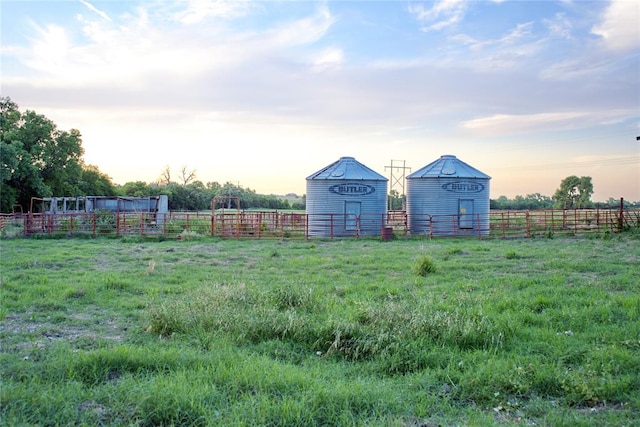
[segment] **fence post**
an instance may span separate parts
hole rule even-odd
[[[404,236],[405,235],[406,237],[409,233],[409,224],[408,213],[405,211],[403,214]]]
[[[286,217],[286,213],[276,212],[276,222],[280,229],[280,238],[284,240]]]
[[[624,200],[621,196],[620,201],[619,209],[618,222],[618,230],[620,233],[623,229],[624,216],[623,205]]]
[[[427,215],[429,218],[429,239],[433,239],[433,216],[429,215]]]
[[[170,220],[167,213],[163,213],[163,229],[162,233],[164,237],[167,237],[167,221]]]
[[[452,221],[452,228],[453,236],[455,239],[457,231],[456,228],[456,215],[451,215]]]
[[[258,212],[257,215],[256,223],[257,229],[257,236],[259,240],[261,237],[261,231],[262,217],[262,213]]]
[[[330,231],[331,229],[330,236],[332,240],[334,237],[334,222],[333,217],[334,219],[334,214],[330,214]]]
[[[210,232],[212,238],[213,237],[215,236],[215,212],[213,209],[211,212],[211,228]]]

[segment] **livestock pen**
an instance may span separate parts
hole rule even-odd
[[[381,224],[393,234],[382,233],[383,237],[406,237],[439,238],[444,229],[447,237],[508,238],[527,238],[604,233],[615,233],[630,229],[640,229],[640,209],[583,209],[561,210],[492,211],[487,214],[477,214],[462,218],[461,214],[449,215],[421,215],[418,221],[404,212],[364,213],[345,222],[344,214],[310,214],[286,211],[226,210],[206,212],[170,212],[162,213],[140,212],[109,212],[105,211],[61,213],[46,212],[2,215],[0,234],[5,237],[18,236],[85,236],[89,237],[106,236],[142,236],[184,239],[207,237],[254,239],[315,239],[309,225],[321,223],[328,232],[323,238],[334,238],[345,235],[345,223],[350,225],[348,237],[359,238],[371,235],[370,224]],[[421,228],[415,231],[409,227],[414,223],[421,223]]]

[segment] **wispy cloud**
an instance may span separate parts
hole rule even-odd
[[[599,76],[609,76],[609,73],[615,65],[615,60],[607,56],[598,55],[595,53],[590,53],[578,58],[570,58],[553,63],[539,70],[539,77],[543,80],[568,81],[590,81]]]
[[[448,38],[452,46],[458,46],[459,50],[452,50],[452,61],[458,66],[464,66],[475,70],[484,72],[508,69],[525,66],[528,60],[535,57],[544,47],[544,40],[533,34],[534,23],[530,22],[520,23],[506,31],[498,37],[483,39],[460,33]]]
[[[97,14],[105,20],[111,22],[112,20],[108,15],[108,14],[101,10],[97,8],[92,4],[85,0],[80,0],[81,3],[89,9]]]
[[[441,0],[436,2],[432,7],[428,8],[421,4],[416,5],[410,4],[408,8],[409,12],[414,15],[417,20],[423,24],[422,31],[437,31],[458,23],[463,19],[466,10],[467,0]]]
[[[525,133],[534,131],[541,132],[574,129],[598,125],[607,125],[614,124],[633,117],[636,112],[629,110],[615,110],[613,111],[582,111],[550,112],[530,114],[497,114],[473,119],[461,123],[461,127],[470,130],[479,135],[499,135]]]
[[[571,33],[573,28],[571,21],[566,17],[566,14],[562,13],[556,13],[552,18],[544,19],[543,22],[547,26],[550,36],[555,37],[566,39],[570,39],[573,38]]]
[[[496,38],[480,40],[461,34],[456,35],[451,39],[456,40],[468,45],[471,50],[478,51],[485,48],[502,48],[515,45],[526,37],[532,34],[533,22],[528,22],[524,23],[520,23],[500,37]]]

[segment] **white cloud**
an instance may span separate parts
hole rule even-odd
[[[31,39],[32,43],[31,48],[31,56],[27,60],[27,65],[34,69],[42,71],[59,69],[68,59],[69,55],[69,51],[72,45],[69,37],[65,28],[54,24],[51,24],[37,29],[39,37]]]
[[[612,50],[621,51],[626,51],[640,47],[640,3],[632,0],[613,0],[606,9],[601,22],[597,24],[592,28],[591,32],[596,35],[601,36],[606,47]]]
[[[238,69],[245,64],[250,72],[275,58],[284,58],[291,56],[289,49],[316,42],[324,36],[334,21],[328,9],[322,5],[310,16],[284,22],[261,31],[227,31],[220,25],[197,24],[198,19],[210,16],[228,16],[235,2],[197,2],[189,5],[187,14],[182,15],[184,24],[171,21],[173,14],[158,16],[167,12],[163,4],[152,10],[139,7],[133,12],[121,16],[115,21],[77,15],[84,39],[74,39],[69,30],[57,25],[35,26],[36,34],[30,45],[19,51],[28,53],[19,58],[30,70],[39,73],[39,78],[34,80],[25,75],[6,76],[7,81],[18,84],[46,87],[100,87],[141,88],[155,86],[160,82],[179,82],[206,75],[211,77],[222,70]],[[322,50],[307,61],[297,61],[311,69],[339,64],[343,59],[341,49],[335,47]],[[187,27],[201,25],[196,32]],[[3,53],[13,52],[3,47]]]
[[[328,69],[332,69],[338,67],[343,63],[344,59],[344,54],[341,48],[335,47],[329,47],[331,48],[324,49],[313,56],[310,61],[315,71],[323,71]]]
[[[199,23],[209,18],[219,18],[228,19],[243,15],[247,12],[248,2],[237,0],[232,1],[224,0],[188,0],[186,9],[175,14],[173,18],[178,21],[184,24],[194,24]]]
[[[267,31],[263,36],[266,42],[274,42],[278,45],[289,46],[301,45],[316,42],[324,36],[335,21],[327,7],[320,7],[314,15],[306,18],[290,22]]]
[[[427,9],[422,5],[409,5],[408,11],[413,14],[419,22],[424,23],[423,31],[437,31],[453,25],[459,22],[463,19],[466,9],[466,0],[440,0],[434,4],[431,8]]]

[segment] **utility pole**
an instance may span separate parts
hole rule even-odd
[[[389,166],[385,166],[385,170],[390,170],[390,182],[388,202],[388,210],[391,210],[392,206],[392,191],[395,189],[400,196],[404,199],[405,195],[405,188],[406,172],[411,171],[411,167],[406,167],[406,160],[391,160],[391,164]],[[404,202],[403,203],[403,211],[404,209]]]

